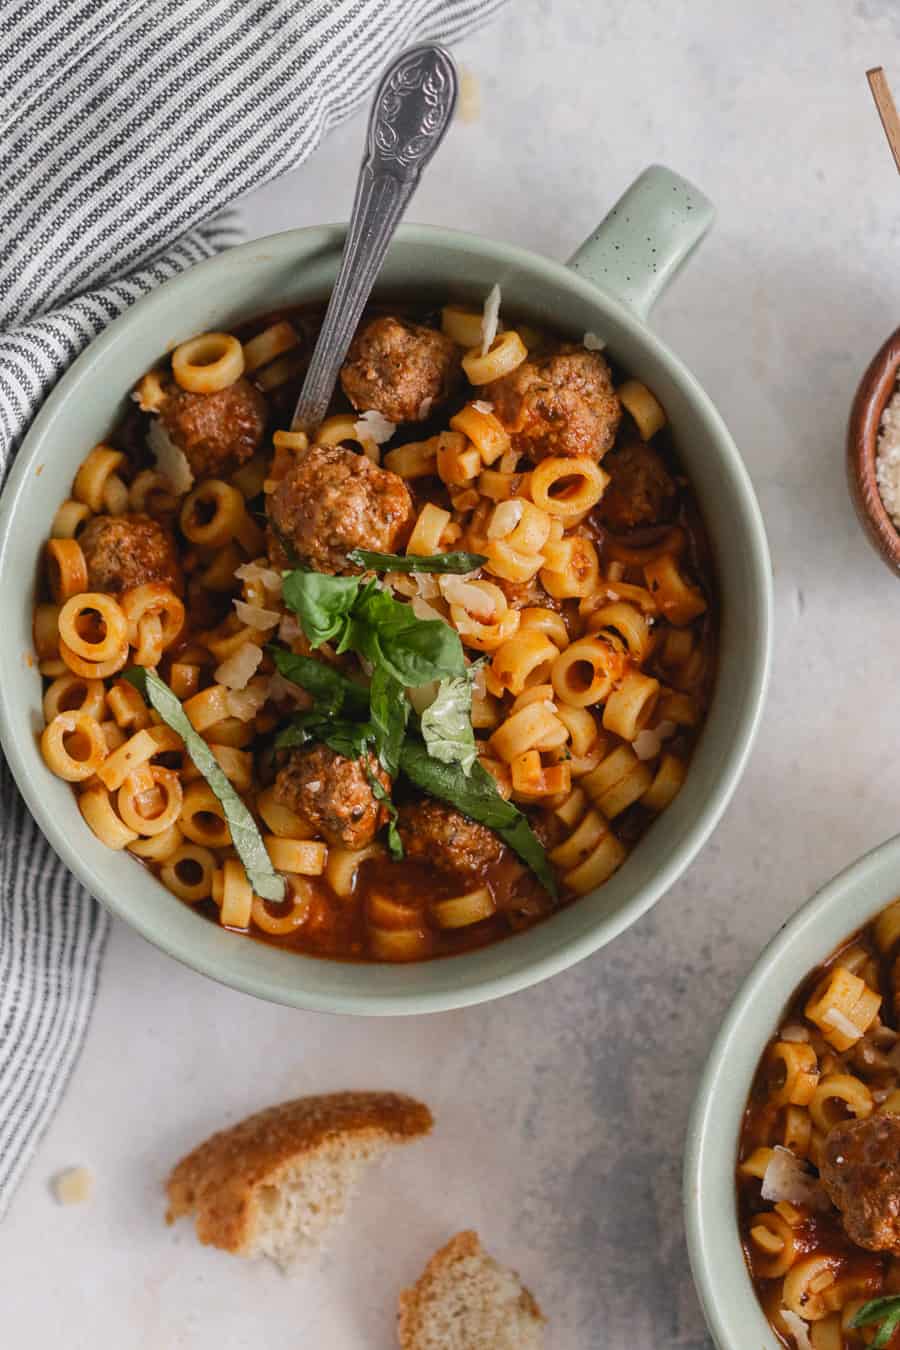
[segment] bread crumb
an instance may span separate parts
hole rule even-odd
[[[479,120],[481,111],[481,102],[479,81],[473,72],[464,69],[461,73],[459,85],[458,116],[465,123],[473,123]]]
[[[94,1179],[92,1172],[86,1167],[80,1166],[65,1170],[53,1178],[52,1186],[57,1203],[67,1206],[87,1203],[92,1197]]]

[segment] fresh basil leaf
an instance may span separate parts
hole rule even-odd
[[[383,664],[404,687],[417,687],[432,680],[464,673],[465,659],[458,633],[442,620],[422,620],[416,616],[411,606],[397,601],[387,591],[371,585],[363,592],[354,608],[347,642],[375,665]]]
[[[167,725],[181,737],[192,761],[206,780],[221,805],[231,832],[232,841],[254,891],[263,898],[272,901],[282,901],[285,895],[285,881],[273,868],[260,833],[250,812],[224,773],[205,740],[193,727],[178,698],[165,682],[151,669],[134,667],[124,673],[124,677],[145,697]]]
[[[360,583],[359,578],[334,576],[317,572],[295,569],[284,575],[282,594],[285,604],[297,614],[307,638],[315,647],[342,634],[349,614],[359,595]]]
[[[445,763],[458,763],[468,778],[477,757],[477,749],[471,719],[472,688],[471,668],[467,668],[465,674],[441,680],[435,699],[421,714],[420,726],[423,739],[431,757]]]
[[[426,556],[406,555],[375,552],[362,549],[354,549],[348,553],[348,559],[355,564],[372,571],[383,572],[446,574],[466,574],[478,569],[487,561],[486,556],[477,553],[461,552],[440,553]]]
[[[413,784],[422,790],[449,803],[472,819],[493,829],[535,874],[548,892],[555,898],[557,894],[556,882],[543,847],[520,810],[501,796],[492,777],[476,759],[468,778],[458,763],[447,764],[432,758],[425,746],[408,739],[401,752],[400,769]]]
[[[344,709],[351,713],[364,715],[368,712],[369,695],[367,690],[322,661],[314,658],[296,654],[270,643],[266,649],[271,655],[281,675],[306,690],[315,699],[316,711],[324,713],[337,713]]]
[[[871,1350],[883,1350],[893,1338],[895,1332],[900,1324],[900,1308],[896,1308],[892,1311],[887,1313],[871,1343]]]
[[[385,805],[389,817],[387,829],[388,848],[392,859],[396,861],[401,860],[404,856],[404,846],[397,827],[398,811],[390,795],[375,775],[370,772],[367,774],[374,798]]]
[[[400,751],[405,737],[410,708],[404,688],[383,665],[376,665],[373,671],[370,689],[371,722],[375,732],[376,745],[381,763],[386,771],[393,776],[398,771]]]
[[[871,1300],[863,1304],[851,1319],[849,1325],[855,1329],[877,1322],[881,1324],[871,1344],[877,1350],[887,1345],[900,1322],[900,1295],[888,1295]]]
[[[276,749],[291,749],[313,742],[322,742],[337,753],[349,759],[359,759],[367,750],[375,735],[373,727],[368,723],[360,723],[324,717],[320,711],[312,711],[294,714],[291,720],[278,734],[274,743]]]

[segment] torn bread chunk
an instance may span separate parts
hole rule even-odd
[[[365,1166],[380,1157],[390,1145],[411,1141],[428,1133],[434,1121],[427,1107],[407,1096],[386,1092],[347,1092],[303,1098],[271,1107],[206,1140],[174,1167],[167,1184],[168,1202],[167,1223],[193,1214],[198,1240],[248,1258],[266,1256],[284,1268],[320,1244],[326,1229],[342,1214]]]
[[[483,1250],[478,1235],[470,1230],[458,1234],[433,1256],[415,1285],[399,1295],[398,1337],[401,1350],[541,1350],[544,1344],[544,1318],[537,1303],[515,1273],[501,1266]]]

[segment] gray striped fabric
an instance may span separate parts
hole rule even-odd
[[[135,298],[234,240],[234,220],[224,208],[241,194],[304,161],[325,134],[366,98],[390,54],[423,37],[452,41],[488,17],[506,0],[129,0],[6,0],[0,32],[0,481],[43,398],[74,357]],[[63,868],[31,820],[0,758],[0,1217],[57,1103],[84,1038],[109,919]]]

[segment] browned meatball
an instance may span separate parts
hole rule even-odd
[[[613,388],[609,367],[601,354],[565,344],[555,354],[524,362],[508,375],[483,387],[483,397],[493,403],[495,414],[511,433],[513,448],[535,460],[551,456],[589,456],[599,461],[612,446],[621,416],[621,406]]]
[[[604,461],[604,468],[610,475],[610,481],[599,504],[598,511],[600,519],[614,530],[628,529],[658,523],[669,516],[676,492],[675,485],[660,456],[652,447],[642,441],[632,441],[611,452]]]
[[[841,1212],[843,1225],[848,1237],[859,1246],[875,1251],[889,1251],[900,1254],[900,1115],[885,1114],[845,1121],[832,1128],[826,1139],[820,1175],[828,1195]]]
[[[341,372],[341,383],[346,394],[355,408],[362,411],[375,410],[394,423],[423,421],[434,406],[448,396],[459,375],[460,355],[455,343],[437,330],[389,316],[369,320],[356,334]]]
[[[347,561],[347,552],[357,547],[383,552],[394,552],[405,541],[414,517],[413,503],[406,485],[397,474],[377,467],[368,458],[341,447],[313,446],[301,455],[268,498],[268,514],[276,539],[291,546],[302,561],[316,570],[332,574],[355,570]],[[274,561],[281,561],[277,547],[272,549]]]
[[[223,476],[250,458],[262,444],[267,418],[267,404],[261,392],[246,379],[240,378],[229,387],[208,395],[193,393],[174,386],[160,414],[161,423],[173,441],[183,450],[196,478]]]
[[[358,760],[346,758],[321,743],[292,752],[287,763],[277,774],[274,791],[276,800],[305,819],[332,846],[357,850],[371,843],[384,821],[384,808],[375,798],[369,779],[371,773],[389,793],[392,782],[371,753]]]
[[[87,565],[89,589],[96,591],[116,593],[150,582],[164,582],[180,595],[183,591],[183,579],[174,536],[161,524],[145,514],[113,516],[99,515],[90,520],[77,538]]]
[[[498,861],[502,850],[501,842],[489,828],[473,821],[451,806],[432,798],[400,807],[398,827],[407,857],[425,862],[443,871],[464,876],[479,873],[487,866]]]

